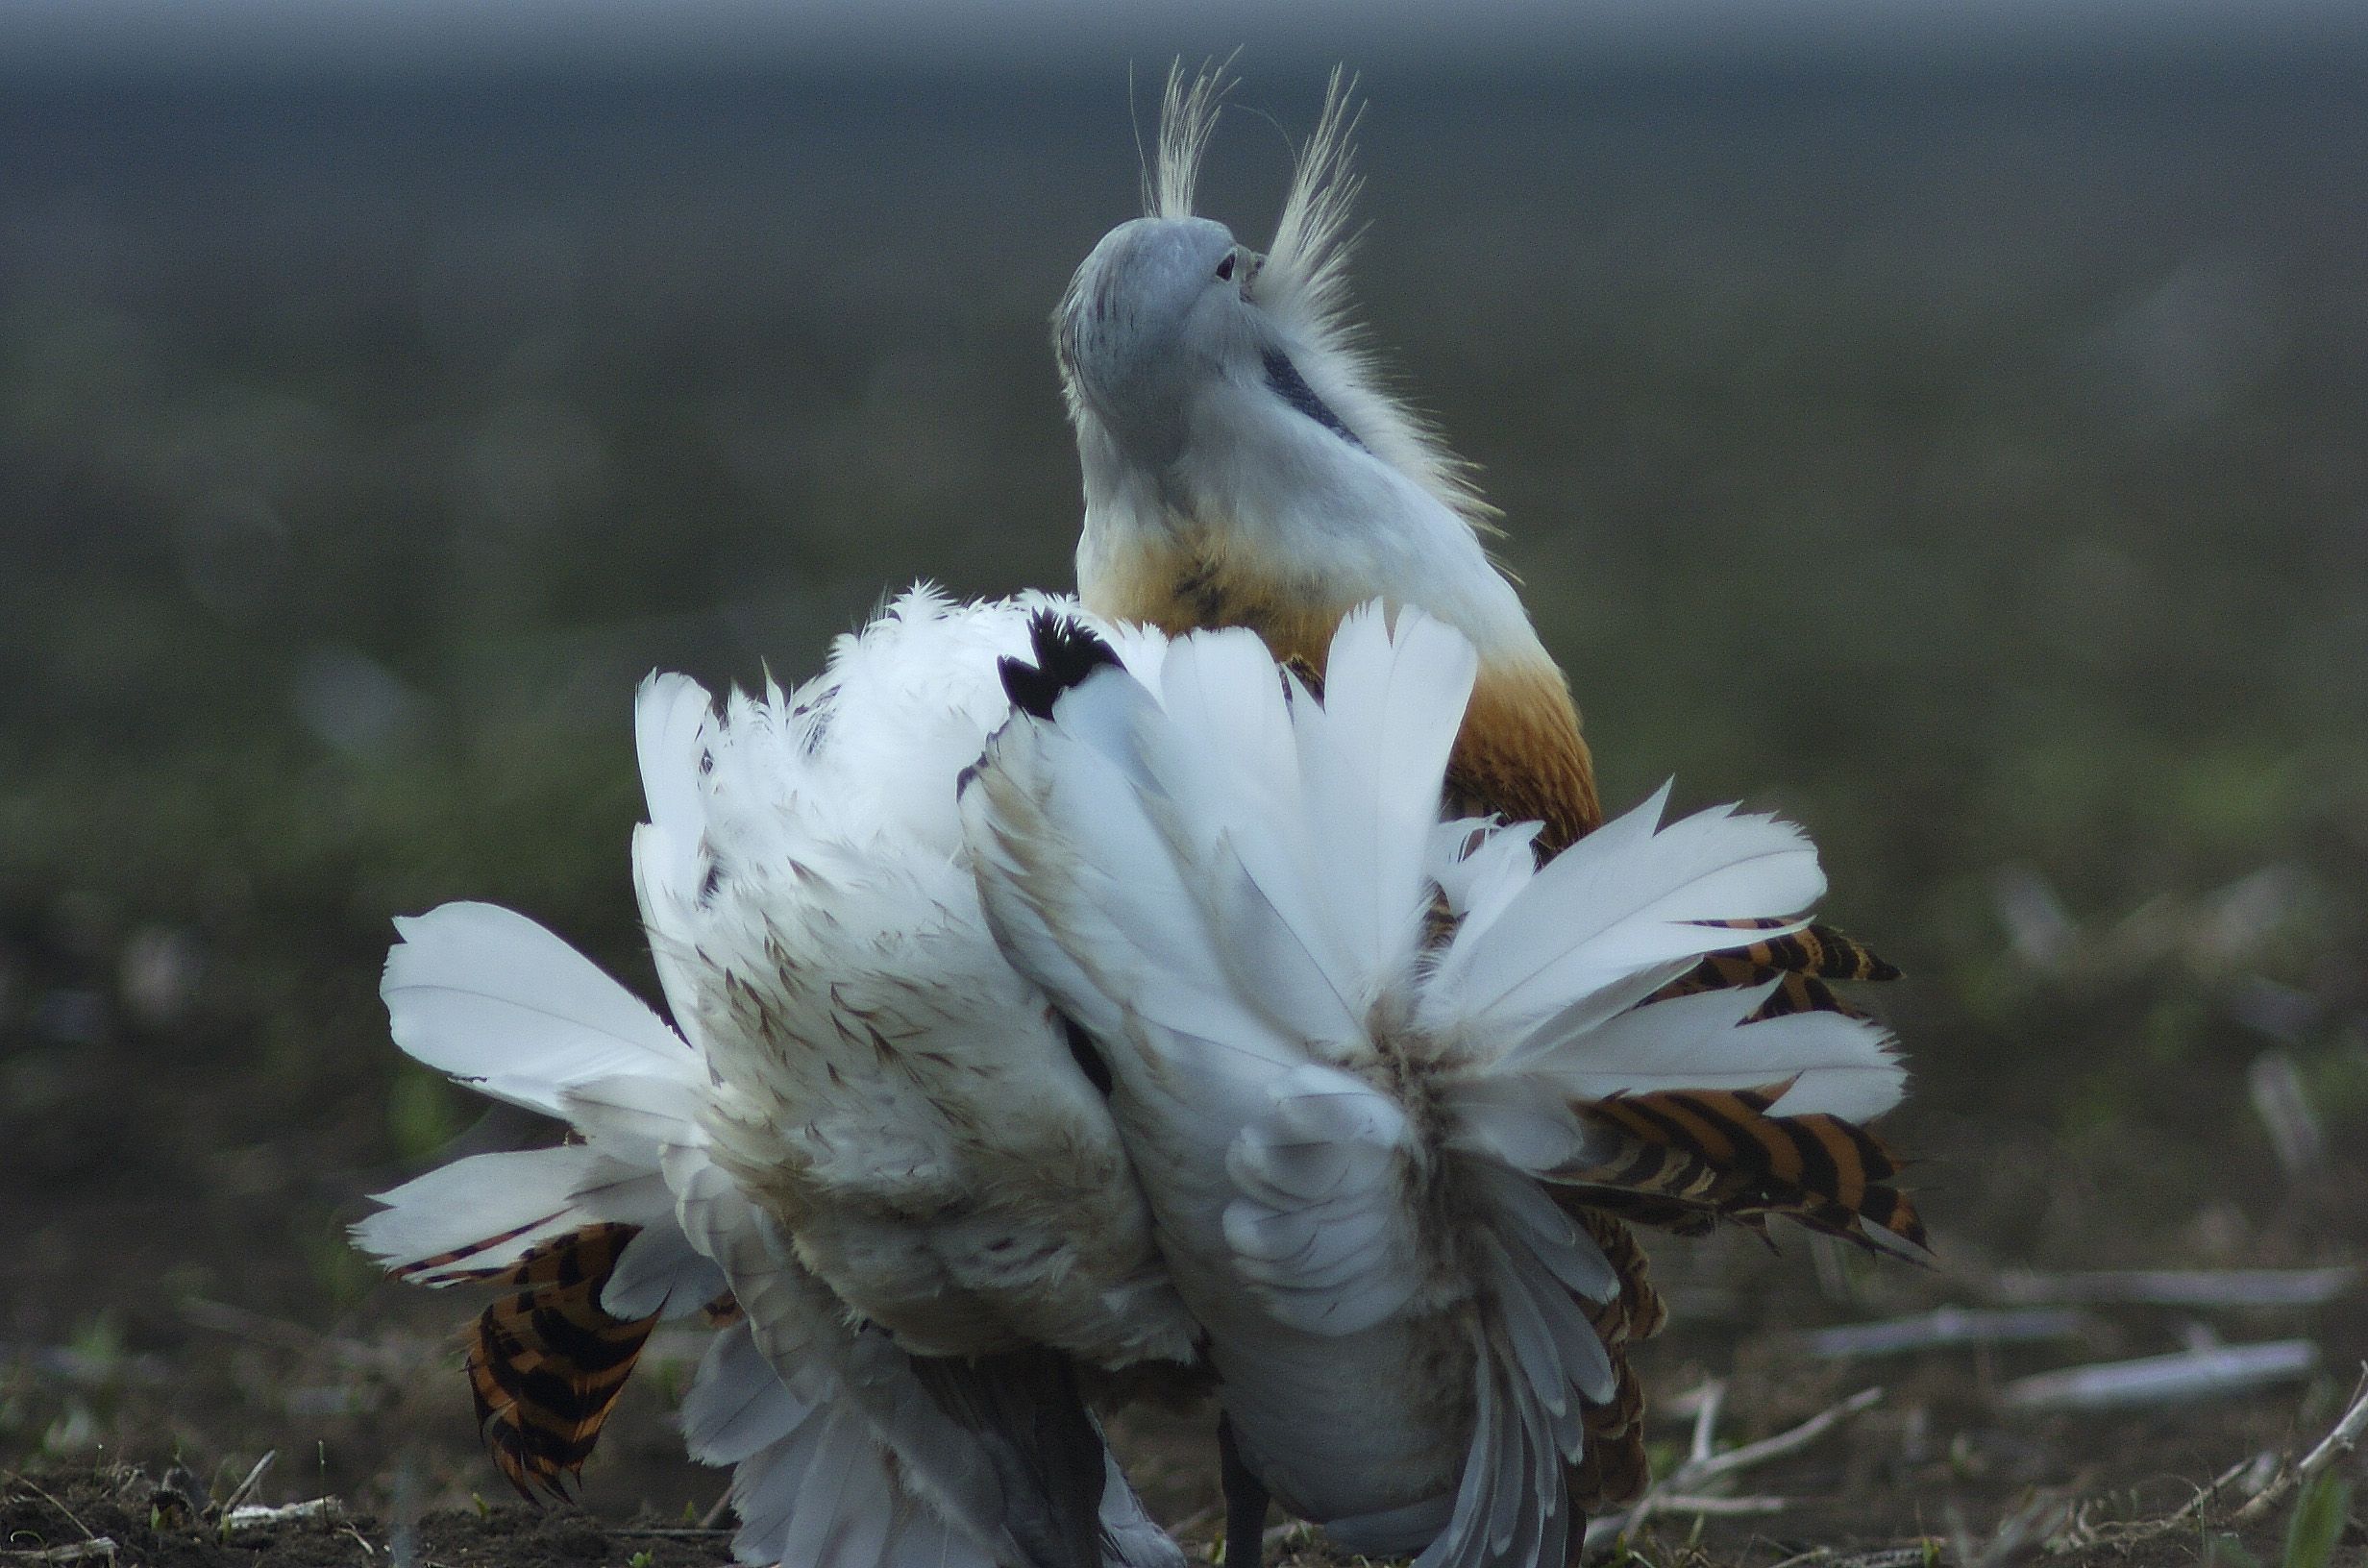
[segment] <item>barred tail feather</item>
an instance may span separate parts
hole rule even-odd
[[[1698,993],[1706,991],[1768,985],[1772,987],[1754,1017],[1772,1017],[1806,1012],[1830,1012],[1851,1017],[1863,1017],[1859,1009],[1842,1000],[1832,988],[1832,981],[1884,983],[1899,979],[1902,972],[1863,944],[1834,927],[1814,923],[1799,931],[1770,936],[1745,945],[1706,956],[1696,968],[1657,992],[1655,1000]],[[1739,929],[1764,929],[1763,922],[1722,922]]]
[[[1778,1096],[1769,1090],[1693,1090],[1617,1095],[1585,1107],[1581,1114],[1599,1137],[1594,1159],[1556,1171],[1551,1179],[1586,1192],[1587,1199],[1647,1223],[1696,1232],[1725,1218],[1757,1225],[1775,1214],[1876,1250],[1923,1252],[1928,1240],[1912,1202],[1896,1183],[1902,1165],[1876,1135],[1846,1118],[1827,1114],[1771,1115]]]
[[[600,1291],[635,1233],[630,1226],[591,1226],[533,1247],[495,1281],[524,1287],[488,1307],[469,1333],[466,1365],[483,1437],[499,1469],[522,1496],[533,1501],[538,1491],[561,1500],[590,1456],[655,1322],[655,1316],[621,1321],[600,1308]]]
[[[1596,1209],[1572,1206],[1559,1190],[1553,1195],[1602,1252],[1619,1284],[1617,1293],[1605,1300],[1587,1300],[1582,1304],[1614,1369],[1616,1384],[1609,1398],[1585,1408],[1586,1447],[1567,1474],[1566,1485],[1575,1509],[1584,1515],[1630,1502],[1641,1494],[1650,1477],[1643,1427],[1644,1402],[1641,1385],[1627,1357],[1627,1346],[1660,1332],[1666,1311],[1651,1283],[1644,1254],[1627,1225]]]

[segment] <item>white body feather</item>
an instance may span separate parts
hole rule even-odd
[[[1579,1401],[1610,1397],[1612,1367],[1575,1300],[1618,1289],[1609,1262],[1547,1196],[1546,1177],[1586,1154],[1589,1137],[1570,1101],[1638,1090],[1793,1080],[1788,1100],[1864,1114],[1896,1098],[1901,1075],[1879,1030],[1835,1014],[1742,1025],[1754,998],[1637,1006],[1733,935],[1703,920],[1796,919],[1824,889],[1812,847],[1790,825],[1719,810],[1656,829],[1658,798],[1537,870],[1526,832],[1439,822],[1443,772],[1478,661],[1466,638],[1411,611],[1390,631],[1370,607],[1348,618],[1335,643],[1320,705],[1285,680],[1253,637],[1232,631],[1129,649],[1127,672],[1097,673],[1058,701],[1051,723],[1018,717],[997,739],[964,798],[989,914],[1014,958],[1104,1045],[1116,1082],[1112,1103],[1145,1185],[1176,1287],[1199,1322],[1244,1457],[1282,1501],[1363,1553],[1422,1552],[1429,1565],[1559,1564],[1569,1519],[1563,1466],[1580,1452]],[[1443,951],[1423,947],[1425,915],[1441,897],[1459,925]]]

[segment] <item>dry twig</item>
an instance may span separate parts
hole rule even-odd
[[[0,1560],[14,1564],[61,1565],[103,1560],[111,1564],[116,1560],[118,1550],[115,1542],[109,1536],[93,1536],[84,1541],[55,1548],[0,1552]]]
[[[1722,1453],[1714,1452],[1714,1425],[1723,1402],[1723,1384],[1712,1384],[1699,1396],[1689,1458],[1625,1511],[1589,1521],[1584,1549],[1591,1551],[1631,1532],[1654,1513],[1691,1514],[1762,1514],[1782,1511],[1789,1500],[1772,1497],[1737,1497],[1719,1490],[1727,1477],[1802,1449],[1841,1421],[1869,1408],[1883,1396],[1879,1387],[1865,1389],[1782,1433]]]
[[[278,1527],[285,1524],[331,1520],[339,1507],[334,1497],[324,1497],[280,1506],[249,1506],[226,1510],[222,1519],[222,1531],[227,1537]]]
[[[18,1472],[11,1471],[8,1477],[12,1483],[21,1485],[47,1503],[78,1530],[87,1542],[102,1540],[69,1508],[60,1500],[37,1482]],[[109,1548],[111,1555],[112,1542]]]
[[[2082,1336],[2094,1323],[2087,1313],[2069,1308],[1978,1309],[1944,1306],[1926,1313],[1867,1323],[1838,1326],[1803,1335],[1801,1343],[1810,1356],[1830,1359],[1891,1354],[1958,1345],[2021,1343]]]
[[[1986,1543],[1976,1543],[1954,1504],[1946,1509],[1957,1568],[2001,1568],[2032,1548],[2046,1542],[2065,1525],[2074,1508],[2060,1498],[2042,1498],[2033,1501],[1998,1524]]]
[[[2241,1523],[2259,1517],[2277,1501],[2353,1453],[2368,1431],[2368,1364],[2363,1365],[2361,1380],[2356,1385],[2351,1402],[2329,1433],[2305,1458],[2267,1485],[2237,1510],[2233,1521]]]
[[[2099,1271],[2048,1274],[2017,1270],[2001,1273],[1986,1283],[1993,1299],[2012,1305],[2069,1304],[2117,1304],[2206,1309],[2294,1308],[2321,1306],[2353,1289],[2363,1279],[2360,1266],[2343,1265],[2302,1269],[2165,1270]]]
[[[276,1449],[264,1453],[248,1473],[244,1479],[231,1493],[221,1506],[225,1517],[237,1512],[249,1500],[276,1461],[277,1454]]]
[[[1830,1568],[1921,1568],[1932,1560],[1932,1548],[1922,1542],[1912,1546],[1883,1549],[1831,1559]]]
[[[2232,1465],[2171,1514],[2159,1519],[2098,1526],[2088,1524],[2084,1508],[2076,1509],[2068,1526],[2045,1543],[2050,1553],[2062,1554],[2100,1544],[2124,1546],[2158,1538],[2200,1524],[2213,1503],[2241,1479],[2249,1481],[2259,1472],[2259,1457],[2251,1457]],[[2304,1458],[2254,1491],[2251,1498],[2227,1518],[2232,1525],[2258,1521],[2278,1502],[2353,1452],[2368,1433],[2368,1365],[2363,1365],[2362,1377],[2348,1407],[2326,1436]]]
[[[2233,1346],[2210,1346],[2148,1358],[2078,1366],[2027,1377],[2007,1385],[1999,1395],[2002,1405],[2022,1409],[2100,1409],[2163,1404],[2238,1393],[2306,1376],[2319,1364],[2319,1350],[2310,1340],[2292,1339]]]

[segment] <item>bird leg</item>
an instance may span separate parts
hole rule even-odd
[[[1225,1568],[1260,1568],[1263,1558],[1263,1533],[1270,1493],[1242,1459],[1229,1420],[1221,1414],[1218,1426],[1221,1485],[1226,1507],[1225,1541]]]

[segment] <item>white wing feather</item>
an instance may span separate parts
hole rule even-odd
[[[1745,919],[1782,921],[1757,936],[1795,931],[1826,886],[1813,848],[1797,827],[1776,819],[1714,807],[1655,830],[1668,793],[1666,786],[1642,805],[1612,821],[1568,847],[1497,906],[1493,919],[1466,917],[1423,997],[1423,1020],[1435,1028],[1460,1024],[1474,1035],[1511,1042],[1550,1016],[1563,1015],[1565,1028],[1583,1028],[1626,1008],[1706,954],[1736,945],[1736,933],[1705,922]]]
[[[1739,1090],[1790,1084],[1769,1114],[1783,1115],[1823,1113],[1861,1122],[1891,1109],[1902,1093],[1906,1074],[1885,1031],[1868,1020],[1824,1010],[1744,1022],[1776,987],[1774,982],[1755,987],[1710,991],[1632,1008],[1591,1027],[1542,1029],[1507,1055],[1497,1068],[1578,1101],[1666,1090]]]
[[[576,1206],[579,1190],[600,1186],[614,1164],[589,1146],[575,1146],[482,1154],[453,1162],[373,1198],[385,1207],[357,1223],[350,1231],[356,1245],[390,1269],[408,1267],[427,1258],[472,1247],[493,1237],[506,1238],[456,1262],[449,1280],[441,1269],[423,1274],[423,1284],[456,1283],[484,1269],[505,1267],[535,1243],[590,1222]]]
[[[1225,1153],[1225,1169],[1242,1193],[1223,1212],[1222,1228],[1237,1272],[1258,1291],[1277,1320],[1308,1333],[1342,1336],[1362,1332],[1401,1311],[1421,1283],[1414,1218],[1402,1200],[1417,1146],[1406,1115],[1390,1097],[1343,1071],[1312,1064],[1279,1075],[1270,1086],[1270,1109],[1241,1131]]]
[[[1411,959],[1432,889],[1425,862],[1441,809],[1442,780],[1478,669],[1470,642],[1443,624],[1413,609],[1399,610],[1394,629],[1373,603],[1345,616],[1332,645],[1322,703],[1299,702],[1293,709],[1304,779],[1301,815],[1315,838],[1314,884],[1339,929],[1339,940],[1369,982],[1393,973]]]
[[[698,1059],[654,1013],[559,939],[526,918],[492,905],[466,902],[444,905],[428,915],[395,922],[404,940],[390,950],[382,988],[397,1043],[411,1056],[501,1099],[556,1116],[564,1090],[592,1078],[626,1073],[696,1074]]]

